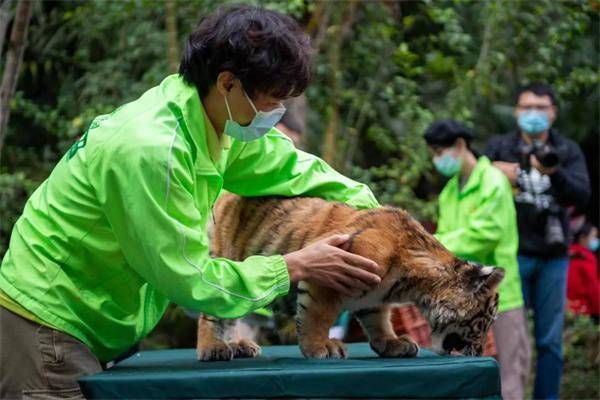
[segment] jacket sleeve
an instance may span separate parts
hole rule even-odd
[[[561,163],[556,172],[550,175],[550,180],[555,191],[558,202],[565,206],[573,205],[578,206],[584,206],[587,202],[590,196],[590,188],[589,177],[583,154],[577,145],[573,143],[569,143],[569,149],[566,160]]]
[[[145,148],[126,151],[115,149],[112,155],[104,160],[100,159],[93,168],[98,178],[97,191],[107,218],[128,264],[139,276],[171,300],[184,307],[222,318],[236,318],[267,305],[278,296],[286,294],[289,289],[289,277],[283,256],[252,256],[241,262],[209,257],[209,246],[206,228],[208,217],[199,211],[210,207],[197,207],[198,202],[207,201],[205,195],[196,191],[203,186],[196,183],[191,154],[176,140],[168,152],[169,146],[154,146],[161,149]]]
[[[229,191],[242,196],[248,197],[278,195],[289,197],[303,195],[323,198],[327,200],[337,201],[346,203],[357,208],[374,208],[380,206],[367,186],[347,178],[336,171],[323,161],[317,157],[299,150],[294,147],[291,140],[286,137],[276,129],[272,129],[265,137],[251,142],[233,142],[230,157],[233,161],[228,164],[224,177],[224,188]]]
[[[443,222],[439,225],[435,237],[449,250],[459,257],[467,259],[485,259],[496,247],[503,235],[507,234],[506,223],[515,218],[513,200],[508,181],[504,182],[498,181],[502,184],[489,186],[478,207],[472,211],[465,226],[452,230],[447,230]],[[440,215],[439,219],[443,221],[443,215]]]

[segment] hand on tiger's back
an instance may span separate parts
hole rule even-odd
[[[357,297],[381,282],[380,276],[381,270],[377,263],[367,258],[348,252],[340,248],[350,240],[351,236],[347,234],[336,234],[328,237],[297,251],[284,255],[284,259],[287,263],[291,283],[303,281],[335,290],[349,297]]]

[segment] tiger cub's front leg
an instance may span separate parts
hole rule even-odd
[[[301,351],[306,358],[347,358],[347,351],[345,345],[339,340],[329,338],[329,329],[335,321],[341,309],[341,300],[339,294],[330,290],[309,285],[305,282],[300,282],[298,289],[296,322],[297,326],[298,339]]]
[[[391,323],[391,307],[385,304],[384,306],[359,310],[355,314],[368,337],[371,348],[382,357],[414,357],[417,355],[419,348],[417,344],[412,338],[407,335],[397,336]]]
[[[233,350],[226,340],[228,330],[235,324],[236,320],[217,319],[206,315],[200,314],[198,321],[197,344],[197,358],[201,361],[223,361],[231,360],[234,355]]]
[[[235,357],[240,358],[257,357],[261,352],[261,347],[251,340],[242,338],[233,340],[228,340],[231,330],[237,323],[237,319],[218,319],[204,315],[200,315],[198,322],[197,353],[198,360],[203,361],[228,361]]]

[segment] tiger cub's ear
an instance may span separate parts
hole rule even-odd
[[[476,292],[482,289],[491,290],[495,290],[504,277],[504,270],[501,268],[490,266],[484,266],[477,263],[469,262],[467,263],[474,268],[466,270],[466,272],[470,284]]]
[[[496,289],[504,277],[505,273],[503,268],[496,267],[490,266],[481,266],[479,277],[481,281],[481,285],[480,288],[484,287],[489,290],[493,290]]]
[[[482,270],[492,271],[490,272],[486,272],[485,285],[490,291],[496,289],[504,277],[504,268],[496,267],[483,267]]]

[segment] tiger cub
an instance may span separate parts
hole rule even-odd
[[[414,340],[406,335],[396,336],[390,321],[390,304],[413,302],[428,320],[432,331],[432,348],[440,354],[448,354],[454,350],[467,355],[481,355],[486,334],[497,312],[498,297],[497,287],[504,275],[503,270],[460,260],[446,249],[414,219],[406,212],[398,208],[386,207],[369,210],[357,210],[344,204],[331,202],[316,198],[242,198],[228,193],[217,202],[215,209],[215,225],[211,229],[211,251],[214,256],[242,260],[252,255],[287,254],[333,234],[348,232],[351,236],[344,249],[371,259],[380,265],[382,281],[375,288],[358,298],[348,298],[332,290],[303,282],[298,285],[296,324],[300,349],[306,358],[345,358],[348,354],[343,342],[328,337],[329,329],[342,310],[353,311],[367,335],[372,349],[382,357],[415,357],[419,349]],[[260,346],[247,339],[227,341],[227,331],[235,322],[201,315],[198,322],[197,356],[199,360],[229,360],[234,357],[254,357],[260,354]]]

